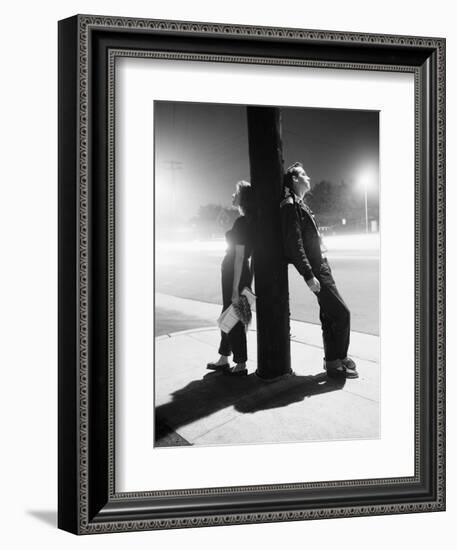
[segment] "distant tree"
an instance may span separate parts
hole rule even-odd
[[[337,183],[325,180],[323,180],[314,186],[306,196],[306,201],[317,217],[321,225],[328,226],[339,226],[344,218],[348,226],[359,224],[364,215],[364,196],[356,186],[352,183],[349,184],[344,181]],[[369,217],[372,219],[379,219],[379,201],[377,195],[372,195],[369,200]]]
[[[336,184],[330,181],[324,180],[314,186],[310,192],[306,195],[306,200],[310,207],[316,214],[319,218],[320,222],[326,225],[333,225],[343,218],[347,216],[348,204],[348,190],[343,183]]]

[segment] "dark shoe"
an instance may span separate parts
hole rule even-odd
[[[216,371],[219,370],[224,370],[229,369],[229,364],[227,363],[222,365],[217,363],[211,362],[207,364],[207,369]]]
[[[347,357],[346,358],[341,360],[341,361],[343,365],[346,370],[346,378],[357,378],[360,376],[359,375],[356,369],[356,364],[351,358]]]
[[[354,361],[348,358],[343,359],[345,360],[335,359],[337,360],[327,361],[324,358],[324,369],[329,377],[340,378],[358,378],[358,374],[356,370]]]

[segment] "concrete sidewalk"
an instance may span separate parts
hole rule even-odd
[[[380,398],[379,337],[358,333],[351,333],[350,355],[356,360],[360,377],[354,380],[337,380],[328,378],[322,368],[323,349],[320,326],[291,320],[291,344],[292,366],[295,374],[272,383],[265,382],[255,375],[257,360],[256,327],[254,321],[248,333],[249,377],[229,377],[221,373],[206,370],[206,362],[216,359],[220,335],[214,321],[220,314],[221,306],[157,294],[156,306],[201,320],[202,327],[156,337],[155,378],[156,446],[241,444],[353,439],[375,439],[380,437]]]

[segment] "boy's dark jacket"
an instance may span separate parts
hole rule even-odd
[[[321,239],[318,227],[311,211],[307,205],[293,192],[286,187],[284,197],[280,206],[284,251],[288,262],[293,263],[299,272],[304,278],[307,281],[318,275],[322,264]]]

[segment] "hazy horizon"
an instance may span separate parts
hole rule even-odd
[[[155,137],[155,187],[158,221],[169,219],[186,221],[196,215],[200,206],[207,204],[229,205],[235,184],[239,179],[250,180],[246,105],[154,101]],[[281,121],[284,165],[301,160],[314,185],[323,180],[356,184],[362,173],[369,171],[373,174],[374,187],[378,186],[379,158],[379,111],[369,111],[309,108],[281,107]],[[371,191],[371,201],[378,201],[378,188]]]

